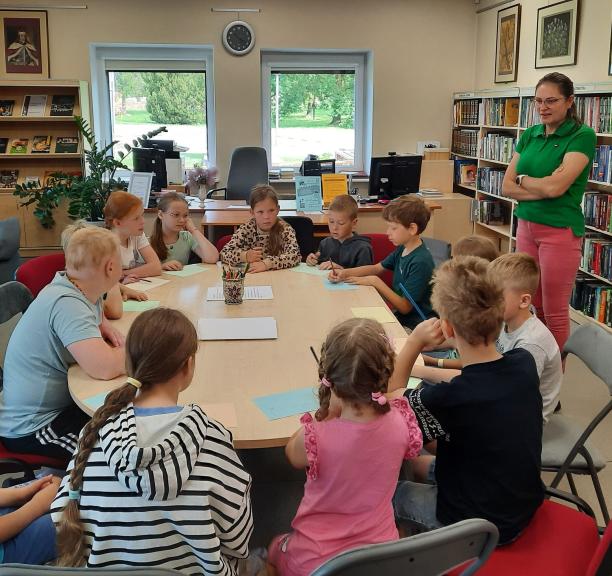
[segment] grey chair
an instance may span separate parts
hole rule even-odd
[[[389,576],[438,576],[471,560],[476,560],[460,573],[464,576],[474,574],[486,561],[497,545],[498,537],[498,530],[491,522],[481,519],[469,519],[449,526],[393,542],[370,545],[341,553],[328,561],[313,572],[311,576],[370,576],[374,574]]]
[[[269,179],[267,154],[265,149],[260,147],[237,147],[232,154],[226,187],[210,190],[207,194],[207,198],[212,198],[215,193],[223,191],[225,199],[232,200],[244,200],[248,201],[252,188],[259,184],[269,184]]]
[[[607,402],[586,427],[561,413],[552,414],[543,430],[542,470],[556,472],[550,486],[555,489],[566,475],[572,494],[578,495],[572,474],[590,475],[605,523],[609,523],[609,514],[599,479],[598,474],[606,465],[606,459],[596,448],[589,444],[588,439],[600,423],[605,419],[612,409],[612,397]],[[593,324],[588,324],[580,327],[569,337],[562,355],[573,354],[580,358],[593,374],[600,378],[607,387],[609,395],[612,396],[612,334]],[[582,382],[576,381],[574,385],[579,386]]]
[[[437,239],[425,237],[421,237],[423,242],[432,255],[436,268],[442,263],[451,258],[451,244],[445,241]]]
[[[51,566],[40,566],[20,564],[5,564],[0,566],[0,576],[182,576],[181,572],[173,570],[155,567],[137,568],[87,568],[83,567],[73,568],[63,568]]]
[[[15,279],[15,272],[20,264],[19,250],[20,242],[20,230],[18,218],[13,217],[8,219],[0,221],[0,284],[10,281]]]

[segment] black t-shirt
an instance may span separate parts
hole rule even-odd
[[[536,366],[532,356],[526,350],[517,349],[507,352],[500,360],[467,366],[449,383],[442,383],[410,391],[407,395],[423,433],[424,443],[437,439],[436,479],[438,486],[437,519],[445,525],[469,518],[484,518],[495,524],[500,531],[500,544],[513,539],[525,528],[543,499],[543,486],[540,478],[542,435],[542,403]]]

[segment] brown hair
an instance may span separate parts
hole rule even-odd
[[[125,217],[136,208],[141,208],[143,205],[141,199],[133,194],[120,190],[116,190],[110,194],[104,207],[103,212],[106,226],[108,229],[112,229],[114,219],[121,219]]]
[[[502,286],[488,270],[488,263],[481,258],[472,256],[465,256],[461,258],[445,261],[435,272],[431,301],[434,308],[439,314],[441,319],[446,319],[451,323],[456,333],[472,345],[489,344],[498,337],[503,322],[504,302]]]
[[[275,256],[281,254],[283,245],[282,236],[283,228],[288,225],[282,219],[278,218],[270,230],[268,241],[268,253]],[[278,208],[280,206],[277,194],[273,187],[266,185],[256,185],[252,190],[250,195],[249,204],[252,210],[255,210],[255,206],[259,203],[267,199],[272,199]]]
[[[72,233],[67,229],[62,235],[62,242],[68,237],[67,243],[64,250],[65,254],[65,264],[67,270],[73,270],[77,271],[84,268],[91,267],[97,268],[101,264],[103,260],[110,257],[119,252],[119,241],[117,236],[108,230],[93,226],[86,226],[75,229]]]
[[[365,405],[373,406],[381,415],[389,411],[389,403],[381,405],[372,400],[372,393],[387,393],[388,383],[394,367],[395,354],[381,324],[374,320],[354,318],[345,321],[333,328],[327,337],[321,349],[318,371],[320,379],[324,378],[331,384],[331,388],[321,383],[319,389],[319,397],[320,407],[315,414],[318,421],[324,420],[328,414],[332,389],[337,397],[358,407]]]
[[[543,84],[552,84],[556,85],[560,93],[567,99],[574,95],[574,86],[572,80],[564,74],[557,72],[551,72],[540,79],[536,86],[536,91]],[[575,100],[568,110],[566,115],[566,119],[570,119],[574,122],[576,126],[580,126],[582,122],[578,115]]]
[[[533,297],[537,290],[540,278],[540,273],[538,265],[534,258],[528,254],[518,252],[504,254],[489,264],[489,269],[492,275],[507,288],[518,290],[522,293],[528,293]]]
[[[430,218],[430,210],[423,200],[413,195],[403,195],[392,201],[384,208],[382,216],[387,221],[392,222],[396,222],[407,228],[414,223],[417,227],[417,233],[420,234],[425,230]]]
[[[149,240],[151,246],[161,261],[165,260],[168,255],[168,250],[163,238],[163,231],[161,219],[157,215],[154,225],[153,232]],[[159,199],[157,206],[159,210],[165,213],[173,202],[182,202],[188,207],[188,203],[183,194],[175,192],[168,192]]]
[[[453,247],[453,257],[468,256],[476,256],[484,259],[490,262],[496,259],[499,255],[498,250],[492,240],[486,237],[478,235],[463,236]]]
[[[197,334],[193,325],[181,312],[167,308],[158,308],[141,313],[134,321],[128,333],[126,341],[126,374],[141,382],[143,391],[152,385],[166,382],[183,369],[189,358],[195,355],[198,345]],[[117,414],[135,398],[137,390],[133,385],[127,383],[108,394],[103,406],[99,408],[83,429],[74,461],[74,466],[70,474],[69,489],[77,491],[82,489],[84,472],[91,452],[97,442],[100,428],[113,416]],[[79,510],[79,501],[70,499],[63,511],[58,528],[58,566],[79,566],[83,564],[86,547],[83,537],[83,527]]]
[[[358,217],[358,205],[354,198],[347,194],[343,194],[335,197],[331,203],[328,210],[332,211],[345,213],[352,221]]]

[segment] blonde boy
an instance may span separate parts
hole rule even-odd
[[[121,256],[117,237],[110,231],[94,227],[75,231],[65,249],[66,271],[57,273],[52,282],[42,290],[23,316],[11,336],[5,357],[4,374],[4,386],[0,400],[0,440],[11,451],[46,455],[57,458],[69,458],[76,446],[79,430],[89,418],[71,401],[67,376],[70,365],[76,362],[90,376],[97,379],[111,379],[125,373],[124,337],[109,325],[102,312],[102,296],[117,284],[122,274]]]
[[[321,241],[318,252],[309,254],[306,260],[307,264],[313,266],[317,265],[322,270],[330,270],[333,264],[339,268],[350,268],[371,265],[373,261],[373,257],[370,239],[355,232],[358,219],[358,204],[350,195],[340,195],[335,197],[330,206],[328,213],[328,223],[330,236]]]
[[[540,389],[543,405],[543,418],[546,423],[558,403],[563,375],[560,352],[555,339],[548,329],[532,312],[532,299],[538,287],[540,274],[536,261],[526,253],[509,253],[499,257],[490,264],[490,271],[503,286],[505,303],[504,318],[504,325],[498,340],[498,349],[503,353],[516,348],[521,348],[529,351],[535,360],[540,381]]]
[[[475,256],[480,257],[490,262],[494,260],[500,255],[492,240],[483,236],[477,235],[472,235],[470,236],[464,236],[455,243],[452,250],[453,257],[468,256]]]
[[[405,195],[393,201],[384,208],[383,217],[387,222],[387,237],[397,248],[382,261],[376,264],[341,270],[332,270],[328,278],[333,282],[345,281],[360,285],[367,285],[375,287],[379,294],[395,308],[397,318],[404,327],[411,329],[424,319],[405,295],[404,290],[408,292],[423,315],[427,318],[434,316],[430,302],[431,289],[430,282],[435,265],[432,256],[420,237],[427,225],[430,217],[430,210],[420,198],[410,195]],[[393,288],[389,288],[380,277],[385,269],[393,271]]]

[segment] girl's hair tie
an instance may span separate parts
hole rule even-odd
[[[126,380],[127,383],[132,385],[133,386],[138,389],[140,389],[142,385],[140,381],[136,379],[131,377],[127,377]]]
[[[322,377],[320,380],[320,384],[328,388],[331,388],[332,384],[331,383],[326,377]]]
[[[80,490],[73,490],[69,489],[68,492],[68,496],[69,500],[80,500],[80,496],[81,494]]]
[[[379,392],[373,392],[371,395],[372,400],[382,406],[386,404],[387,403],[387,399],[385,395],[383,393]]]

